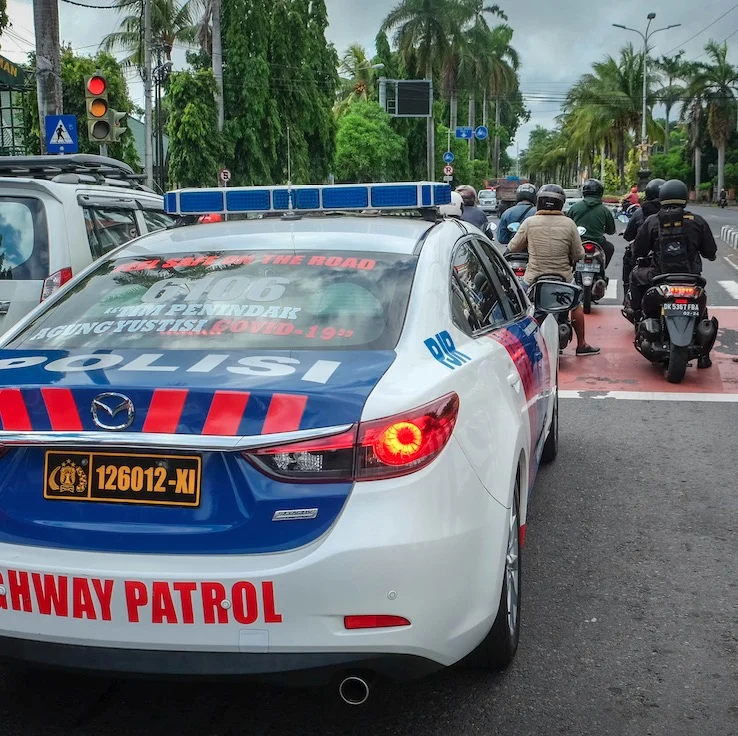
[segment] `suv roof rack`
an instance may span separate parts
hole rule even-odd
[[[105,184],[107,178],[127,182],[134,187],[149,190],[139,183],[145,178],[143,174],[136,174],[128,164],[112,158],[90,154],[66,155],[12,156],[0,157],[0,177],[21,177],[38,179],[55,180],[64,183],[81,183],[81,176],[79,182],[75,182],[73,177],[60,177],[60,175],[76,174],[90,176],[99,184]]]

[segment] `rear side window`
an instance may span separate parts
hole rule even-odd
[[[134,212],[132,209],[125,209],[94,207],[83,207],[89,244],[93,258],[98,258],[118,246],[140,235]]]
[[[31,198],[0,197],[0,279],[27,280],[44,280],[48,275],[49,259],[46,215],[43,203],[39,199]]]
[[[164,229],[174,224],[175,220],[176,219],[162,211],[154,210],[144,210],[142,214],[147,227],[147,231],[151,232]]]
[[[417,258],[412,256],[351,252],[291,251],[206,252],[182,254],[175,257],[123,258],[105,262],[13,341],[13,347],[49,349],[97,348],[172,349],[392,349],[398,341],[406,311]]]

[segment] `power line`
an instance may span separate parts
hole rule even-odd
[[[737,34],[738,34],[738,29],[736,29],[724,39],[718,43],[722,44],[725,43],[731,38]],[[707,55],[708,51],[704,51],[703,53],[696,57],[695,57],[689,61],[695,61]]]
[[[116,9],[119,7],[115,5],[94,5],[82,3],[75,0],[62,0],[62,2],[72,5],[84,8],[95,9]]]
[[[685,41],[679,44],[673,48],[666,52],[665,57],[666,56],[682,46],[683,46],[690,42],[696,38],[704,32],[713,26],[725,17],[738,7],[738,2],[735,5],[714,21],[705,27]]]

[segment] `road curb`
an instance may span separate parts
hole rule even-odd
[[[721,233],[720,238],[724,241],[732,248],[738,250],[738,229],[734,228],[730,226],[723,226],[721,229]]]

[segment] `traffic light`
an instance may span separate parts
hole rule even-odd
[[[85,89],[88,135],[90,142],[101,144],[116,143],[128,128],[120,123],[126,117],[126,113],[116,111],[109,106],[108,97],[108,82],[102,74],[96,74],[85,78]]]
[[[107,80],[100,73],[85,78],[85,89],[88,137],[91,142],[104,143],[110,141],[111,128],[109,117],[108,88]]]

